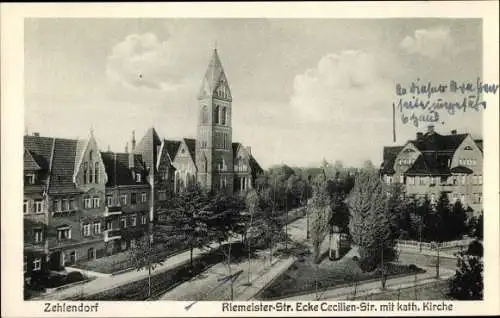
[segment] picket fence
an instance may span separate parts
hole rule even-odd
[[[415,248],[417,249],[421,247],[423,249],[430,250],[435,249],[438,245],[440,249],[447,248],[465,247],[469,245],[473,240],[472,238],[466,238],[466,239],[436,243],[435,244],[427,242],[422,242],[406,240],[396,240],[397,246],[403,248]]]

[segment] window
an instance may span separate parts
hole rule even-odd
[[[434,204],[436,201],[436,197],[434,193],[432,193],[430,197],[431,204],[432,202]]]
[[[29,212],[29,202],[28,200],[24,200],[23,203],[23,213],[25,214]]]
[[[33,271],[40,271],[41,269],[41,258],[36,258],[33,262]]]
[[[420,178],[421,177],[417,176],[415,178],[415,184],[422,184],[420,182]]]
[[[90,224],[84,224],[83,227],[83,236],[90,236],[91,232]]]
[[[74,210],[76,210],[76,204],[74,199],[70,199],[69,202],[69,209],[73,211]]]
[[[455,176],[450,177],[452,178],[452,184],[455,185],[458,183],[457,177]]]
[[[93,230],[94,234],[98,234],[101,233],[101,223],[99,222],[94,222],[93,225]]]
[[[144,216],[141,216],[141,224],[146,224],[147,219],[146,216],[142,215]]]
[[[85,209],[89,209],[92,208],[92,199],[88,197],[84,198],[84,207]]]
[[[213,117],[213,121],[215,124],[219,124],[219,115],[220,117],[219,107],[217,104],[216,107],[214,109]]]
[[[34,203],[34,212],[37,213],[43,213],[42,208],[42,200],[35,200]]]
[[[94,170],[94,175],[95,173],[94,177],[95,183],[99,183],[99,163],[97,162],[95,162],[94,167],[95,165]]]
[[[126,228],[127,226],[127,221],[126,217],[122,217],[120,220],[121,229],[122,228]]]
[[[227,111],[225,107],[223,108],[222,109],[222,114],[221,123],[222,125],[226,125]]]
[[[415,180],[414,177],[407,177],[407,184],[411,185],[415,184]]]
[[[121,195],[120,196],[120,201],[122,205],[126,205],[127,203],[127,194],[123,194]]]
[[[136,216],[132,216],[131,219],[131,226],[135,226],[137,225],[137,221]]]
[[[131,204],[136,204],[137,202],[137,194],[135,193],[131,193]]]
[[[34,184],[35,182],[35,174],[31,173],[27,174],[26,173],[24,180],[24,184]]]
[[[89,160],[92,161],[93,157],[93,152],[94,151],[90,150],[89,155]]]
[[[141,181],[141,174],[139,173],[138,172],[135,176],[136,182],[140,183]]]
[[[425,185],[427,180],[427,177],[420,177],[420,185]]]
[[[106,230],[113,230],[113,224],[111,220],[107,220],[106,223]]]
[[[482,175],[479,175],[478,178],[478,184],[481,185],[483,184],[483,179]]]
[[[402,184],[404,184],[404,175],[400,175],[399,178],[399,182]]]
[[[85,162],[84,165],[84,183],[88,183],[88,162]]]
[[[143,192],[142,194],[141,192],[141,201],[142,203],[146,203],[147,201],[147,193]],[[160,194],[162,194],[161,192]]]
[[[100,198],[98,197],[93,197],[92,202],[93,208],[99,208],[100,206]]]
[[[207,123],[208,121],[208,109],[206,105],[205,104],[202,108],[201,113],[202,123]]]
[[[27,256],[24,256],[23,271],[26,272],[27,272]]]
[[[106,198],[106,206],[112,206],[113,204],[113,196],[111,195],[107,195]]]
[[[34,242],[37,243],[41,243],[43,239],[43,233],[42,229],[34,229]]]
[[[62,200],[63,211],[69,211],[70,209],[69,204],[69,200],[67,199],[63,199],[65,200]]]
[[[61,228],[57,229],[58,240],[64,240],[71,239],[71,229],[68,227],[63,227],[65,228]]]
[[[89,177],[89,182],[87,183],[93,183],[93,176],[94,176],[92,171],[93,167],[92,163],[90,163],[90,167],[88,175]]]
[[[467,179],[466,175],[462,175],[461,177],[461,181],[463,182],[461,182],[464,186],[466,183],[466,179]]]

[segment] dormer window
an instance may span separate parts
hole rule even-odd
[[[35,184],[35,174],[33,173],[28,173],[25,175],[24,182],[26,184]]]

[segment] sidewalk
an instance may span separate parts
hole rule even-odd
[[[317,293],[304,294],[285,298],[281,300],[309,300],[313,301],[318,300],[348,300],[354,295],[354,286],[345,286],[338,288],[334,288],[318,292],[319,299],[317,299]],[[388,279],[385,287],[394,289],[411,287],[415,286],[414,275],[407,276]],[[356,292],[356,296],[366,295],[380,292],[380,288],[381,284],[380,281],[370,281],[372,282],[362,283],[357,286]],[[425,267],[426,273],[420,274],[417,277],[417,285],[425,284],[436,281],[435,274],[435,268]],[[446,269],[440,269],[440,279],[443,280],[453,276],[456,272]]]
[[[144,270],[138,271],[134,270],[111,276],[102,276],[95,279],[86,284],[74,286],[51,293],[42,295],[31,300],[61,300],[78,298],[83,295],[87,296],[99,293],[104,291],[113,289],[126,284],[143,279],[148,278],[148,271]],[[188,263],[190,259],[190,251],[186,251],[167,258],[162,265],[157,266],[152,275],[158,274]],[[302,218],[293,222],[288,225],[289,232],[292,237],[301,236],[305,238],[304,229],[305,220]],[[203,254],[207,252],[207,250],[194,249],[193,254],[193,260],[197,259]],[[220,246],[214,242],[209,248],[215,249]],[[233,239],[227,242],[235,242],[239,240]],[[292,229],[300,229],[300,231],[289,230]]]
[[[295,262],[296,258],[292,256],[282,259],[273,256],[273,263],[269,264],[269,250],[257,251],[257,258],[251,259],[250,266],[250,279],[251,285],[247,286],[248,280],[248,264],[247,260],[239,263],[231,263],[231,272],[235,273],[241,270],[242,272],[233,284],[233,300],[248,300],[254,297],[290,267]],[[219,279],[228,275],[228,269],[226,264],[218,263],[196,277],[180,285],[159,297],[160,300],[187,300],[192,301],[203,300],[207,301],[214,300],[231,300],[230,283],[221,284]],[[306,242],[306,237],[305,228],[306,218],[301,218],[289,224],[288,225],[288,232],[291,240],[298,242]]]
[[[242,272],[233,283],[233,300],[246,300],[250,299],[268,285],[274,278],[278,276],[296,261],[293,257],[281,258],[274,258],[272,264],[269,264],[268,251],[261,251],[255,259],[251,259],[250,266],[250,281],[251,285],[248,285],[248,260],[237,263],[231,263],[231,273]],[[206,271],[162,295],[158,300],[199,301],[231,300],[231,286],[230,282],[223,283],[219,280],[229,274],[227,265],[223,263],[219,263]]]

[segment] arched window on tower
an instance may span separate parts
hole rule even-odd
[[[94,151],[90,150],[89,155],[89,160],[92,161],[93,157],[93,152]]]
[[[95,183],[99,183],[99,164],[100,163],[96,162],[95,163],[94,174],[95,172],[94,181]]]
[[[227,114],[227,110],[225,106],[223,109],[222,107],[222,114],[221,123],[222,125],[226,125]]]
[[[219,105],[216,105],[215,109],[214,107],[213,121],[215,124],[219,124],[219,118],[220,114]]]
[[[208,108],[205,104],[202,108],[201,115],[202,119],[202,123],[208,123]]]
[[[85,162],[84,165],[83,173],[84,175],[84,182],[83,182],[84,184],[88,183],[88,162]]]

